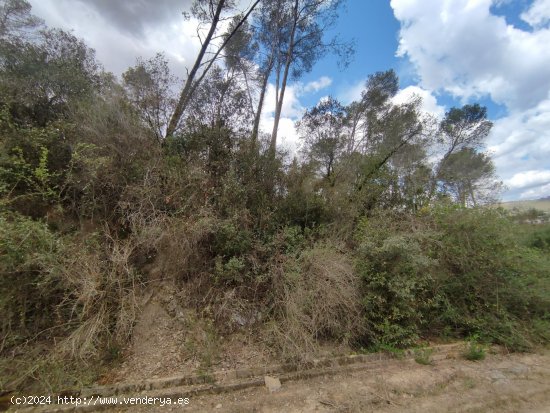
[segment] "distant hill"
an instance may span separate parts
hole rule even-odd
[[[550,213],[550,196],[536,200],[516,201],[504,202],[497,204],[506,209],[511,210],[515,208],[522,210],[526,210],[534,208],[540,210]]]

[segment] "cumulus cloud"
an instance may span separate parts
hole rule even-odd
[[[402,22],[398,54],[409,58],[421,79],[421,84],[428,90],[444,90],[462,99],[477,98],[488,94],[494,102],[505,105],[512,110],[528,109],[546,97],[550,86],[550,77],[547,73],[550,62],[550,30],[543,29],[526,32],[507,24],[504,17],[493,15],[490,11],[492,0],[452,0],[448,1],[432,0],[391,0],[396,18]]]
[[[149,58],[160,52],[164,52],[170,61],[171,68],[176,75],[184,78],[185,68],[192,65],[200,47],[200,43],[196,33],[197,21],[192,19],[186,21],[180,13],[189,6],[190,0],[162,0],[151,2],[147,0],[125,1],[90,0],[30,0],[33,14],[43,18],[48,26],[71,30],[78,37],[85,39],[87,44],[96,50],[98,59],[102,62],[107,70],[119,75],[135,63],[137,57]]]
[[[529,9],[523,13],[522,12],[521,18],[530,25],[535,28],[541,28],[550,23],[550,0],[535,0]]]
[[[174,17],[189,9],[192,0],[158,0],[154,2],[147,0],[117,1],[107,0],[78,0],[84,7],[88,6],[94,9],[106,19],[110,23],[121,31],[125,31],[133,35],[144,37],[146,28],[160,24],[174,19]]]
[[[495,0],[390,0],[395,16],[401,23],[398,55],[409,59],[420,80],[420,86],[424,89],[438,93],[449,93],[466,102],[486,96],[508,109],[508,116],[496,120],[489,141],[489,148],[493,154],[498,172],[511,189],[506,198],[526,197],[545,192],[550,182],[550,114],[550,76],[548,70],[550,66],[550,29],[546,27],[550,19],[550,0],[536,0],[522,13],[521,18],[532,26],[532,31],[523,30],[506,23],[505,18],[491,13],[491,6],[499,3]],[[535,183],[538,187],[527,190],[518,183],[533,171],[537,171],[542,180]]]
[[[332,84],[332,80],[331,78],[326,76],[323,76],[317,80],[313,81],[310,82],[303,86],[302,91],[302,93],[306,93],[317,92],[328,87]]]
[[[495,121],[494,127],[488,142],[488,148],[493,158],[499,174],[510,190],[504,195],[505,200],[522,199],[533,199],[550,195],[550,99],[542,102],[534,108],[524,112],[516,113]]]
[[[512,188],[519,188],[523,189],[541,185],[542,184],[546,184],[550,179],[550,171],[538,170],[531,170],[515,174],[507,183]]]
[[[443,118],[445,112],[445,108],[437,103],[437,98],[433,94],[433,93],[418,86],[409,86],[400,90],[393,99],[393,102],[397,104],[404,104],[418,97],[422,99],[422,111],[436,118]]]
[[[488,148],[492,155],[497,167],[505,181],[514,174],[528,169],[546,170],[550,171],[550,99],[542,102],[534,108],[520,113],[515,113],[496,121],[488,141]]]
[[[295,122],[302,116],[305,111],[305,107],[301,103],[300,98],[312,93],[316,93],[328,87],[332,84],[332,78],[325,76],[321,76],[320,78],[304,84],[300,82],[293,83],[286,87],[278,133],[278,144],[289,151],[292,154],[296,153],[300,146],[299,137],[295,127]],[[264,105],[260,127],[263,132],[271,133],[274,125],[275,101],[276,88],[274,84],[269,84]]]

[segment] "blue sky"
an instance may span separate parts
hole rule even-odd
[[[356,57],[346,70],[340,71],[334,56],[327,56],[299,81],[290,85],[287,91],[279,133],[281,145],[295,149],[298,142],[294,123],[308,106],[314,105],[324,96],[333,95],[345,103],[357,98],[368,75],[381,70],[394,69],[401,79],[401,98],[416,94],[423,98],[425,111],[440,117],[451,107],[476,102],[488,107],[489,118],[495,123],[486,148],[492,155],[500,177],[509,189],[502,195],[504,200],[540,198],[550,194],[550,0],[348,0],[337,24],[329,35],[337,34],[344,39],[356,39]],[[48,25],[70,29],[94,48],[107,69],[119,75],[140,56],[147,58],[160,51],[166,53],[176,74],[185,73],[185,67],[191,66],[199,47],[193,21],[184,22],[179,12],[188,8],[190,0],[143,0],[121,1],[97,0],[30,0],[34,13],[45,19]],[[273,122],[274,91],[272,86],[268,94],[262,127],[268,132]],[[248,6],[249,0],[238,0]]]
[[[345,38],[355,38],[357,47],[356,58],[345,72],[339,72],[332,57],[324,58],[303,80],[305,84],[328,74],[333,81],[330,86],[313,94],[301,97],[300,101],[307,106],[314,104],[320,97],[331,94],[345,101],[358,94],[367,75],[380,70],[394,69],[399,75],[402,89],[409,89],[419,93],[428,101],[427,110],[440,115],[452,107],[477,102],[488,108],[488,115],[495,125],[487,143],[487,150],[493,155],[499,176],[508,188],[503,194],[503,200],[532,199],[550,195],[550,57],[548,43],[550,39],[550,0],[455,0],[444,2],[440,0],[410,0],[372,1],[350,0],[334,32]]]
[[[303,81],[307,83],[327,74],[332,74],[333,82],[329,90],[323,90],[314,96],[309,96],[303,101],[307,105],[317,104],[316,100],[328,92],[343,99],[350,90],[357,86],[359,82],[363,82],[367,75],[380,71],[394,69],[399,75],[403,84],[411,82],[410,75],[406,73],[407,69],[406,63],[395,55],[398,45],[398,33],[400,25],[394,16],[393,11],[388,1],[373,1],[349,0],[341,13],[337,25],[329,32],[327,37],[337,35],[345,40],[354,40],[356,52],[354,59],[347,68],[343,70],[339,68],[333,56],[328,56],[318,62],[313,71],[305,76]]]
[[[316,93],[305,96],[301,101],[307,106],[315,105],[319,99],[328,93],[344,100],[348,99],[350,90],[364,82],[365,77],[369,74],[390,69],[394,69],[399,76],[401,88],[418,85],[420,79],[408,59],[395,55],[399,45],[400,23],[395,16],[389,0],[374,1],[356,0],[348,0],[337,24],[331,31],[328,36],[337,35],[346,40],[355,39],[356,54],[352,63],[344,70],[339,69],[333,56],[327,56],[318,63],[311,72],[302,78],[305,83],[313,81],[329,73],[334,75],[331,86]],[[517,0],[493,5],[490,10],[496,14],[504,17],[506,21],[525,30],[532,30],[529,26],[518,17],[522,12],[533,0]],[[487,107],[489,116],[493,119],[501,117],[507,114],[507,107],[495,103],[489,97],[485,96],[474,100]],[[461,106],[463,102],[447,93],[440,93],[437,97],[437,102],[446,108]]]

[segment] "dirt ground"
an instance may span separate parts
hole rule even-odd
[[[307,413],[312,412],[441,412],[550,413],[550,351],[545,350],[532,354],[488,354],[485,360],[474,362],[459,357],[435,359],[431,365],[422,365],[412,360],[389,360],[377,369],[351,371],[304,380],[285,381],[279,391],[270,394],[263,386],[223,394],[192,397],[188,406],[135,406],[123,409],[114,408],[109,411],[132,412],[163,412],[178,411],[201,412],[260,412],[264,413],[283,412]],[[251,332],[222,337],[211,334],[208,326],[193,314],[171,301],[163,300],[156,295],[148,298],[143,304],[143,311],[134,333],[134,339],[125,354],[125,361],[104,378],[104,382],[130,381],[210,370],[227,370],[243,367],[267,365],[273,362],[272,355],[268,354],[258,337]]]
[[[225,337],[216,333],[214,328],[194,311],[180,305],[176,296],[170,291],[166,291],[171,286],[165,285],[160,288],[161,292],[145,297],[141,305],[141,313],[133,332],[133,338],[127,349],[123,349],[123,361],[99,380],[99,384],[109,384],[123,381],[127,382],[214,370],[226,370],[255,365],[266,365],[273,361],[273,357],[259,339],[256,331],[250,329],[242,328],[239,333],[234,333]]]
[[[475,362],[462,359],[445,359],[436,361],[431,365],[421,365],[412,360],[393,360],[376,370],[364,370],[305,380],[284,382],[280,391],[273,393],[262,387],[248,389],[226,394],[192,397],[187,407],[160,406],[134,407],[116,411],[149,412],[187,411],[194,412],[260,412],[264,413],[283,412],[385,412],[389,413],[406,412],[495,412],[550,413],[550,352],[546,351],[536,354],[488,355],[485,360]]]

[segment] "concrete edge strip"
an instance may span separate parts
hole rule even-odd
[[[256,368],[235,370],[228,372],[214,372],[210,375],[201,375],[183,376],[151,380],[135,383],[121,383],[117,385],[82,389],[77,397],[112,397],[119,396],[138,397],[148,396],[174,399],[211,394],[227,393],[253,387],[259,387],[264,385],[264,375],[277,375],[282,383],[290,381],[309,379],[323,375],[332,375],[344,372],[349,372],[363,370],[370,368],[377,370],[384,367],[383,361],[410,359],[414,358],[414,350],[404,350],[401,356],[385,353],[378,353],[342,356],[324,359],[305,364],[286,364]],[[59,413],[97,411],[122,406],[106,404],[102,405],[92,405],[66,406],[54,404],[40,408],[26,408],[12,411],[24,412]],[[431,346],[435,354],[447,354],[464,345],[462,342],[451,344]],[[212,382],[219,375],[226,379],[229,375],[233,376],[230,381],[223,383]]]

